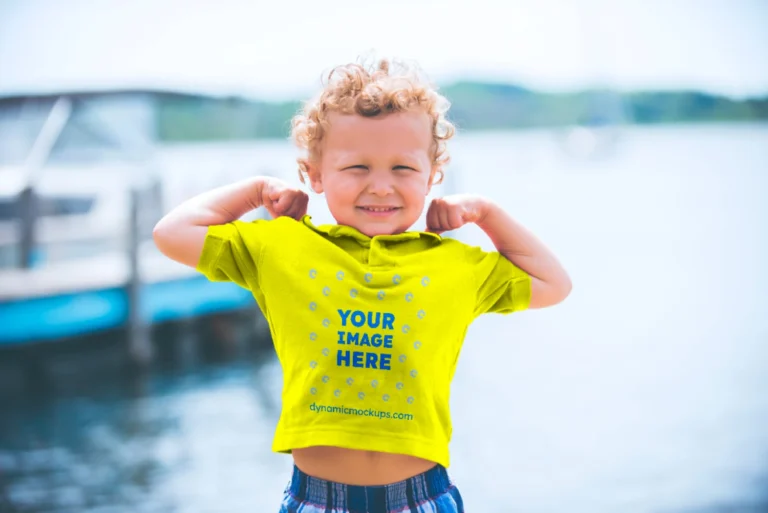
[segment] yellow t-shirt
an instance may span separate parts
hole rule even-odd
[[[283,369],[282,410],[272,446],[274,451],[289,453],[292,449],[321,445],[413,455],[448,466],[452,428],[449,407],[450,385],[467,328],[476,316],[488,312],[509,313],[529,308],[531,288],[530,276],[501,255],[431,233],[415,232],[369,237],[350,227],[337,225],[314,226],[307,215],[299,222],[285,216],[274,220],[240,221],[209,227],[197,269],[213,281],[232,281],[252,292],[269,324],[276,352]]]

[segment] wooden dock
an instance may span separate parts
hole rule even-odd
[[[40,342],[81,335],[128,325],[130,316],[129,285],[131,281],[130,259],[126,254],[114,253],[68,262],[62,262],[32,269],[0,269],[0,347],[35,342]],[[145,242],[139,247],[140,297],[139,317],[144,325],[193,317],[206,314],[255,307],[255,301],[250,292],[233,284],[211,282],[194,270],[171,260],[159,253],[151,242]]]

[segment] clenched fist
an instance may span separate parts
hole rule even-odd
[[[441,198],[437,198],[433,199],[429,207],[426,218],[428,232],[440,233],[457,229],[467,223],[476,223],[482,219],[488,202],[484,198],[477,196],[460,194],[462,195],[452,195]]]
[[[287,216],[299,221],[307,212],[308,196],[305,192],[286,183],[277,179],[271,178],[264,183],[262,188],[261,195],[262,204],[273,219],[282,216]]]

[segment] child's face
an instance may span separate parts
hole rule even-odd
[[[309,164],[309,178],[314,191],[325,195],[331,213],[338,224],[350,226],[369,236],[404,232],[415,223],[423,211],[426,197],[430,190],[434,172],[431,155],[432,136],[430,120],[426,113],[416,111],[391,114],[369,118],[357,115],[330,114],[330,126],[321,145],[319,162]]]

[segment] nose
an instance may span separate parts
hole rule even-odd
[[[375,171],[369,174],[368,192],[374,195],[381,196],[386,196],[394,192],[393,182],[393,178],[389,172],[383,171]]]

